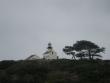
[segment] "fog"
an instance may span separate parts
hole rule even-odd
[[[48,42],[51,42],[55,51],[57,51],[58,54],[60,58],[72,58],[69,56],[65,55],[62,51],[65,45],[73,45],[76,41],[81,40],[88,40],[93,42],[97,44],[102,47],[102,46],[106,48],[106,52],[102,55],[104,60],[105,59],[110,59],[110,37],[109,39],[110,31],[110,0],[0,0],[0,60],[15,60],[24,59],[31,55],[32,54],[36,54],[42,58],[42,54],[46,51],[46,49]]]

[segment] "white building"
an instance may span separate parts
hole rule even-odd
[[[47,49],[47,51],[43,53],[43,59],[58,59],[57,53],[53,50],[51,43],[49,43]]]

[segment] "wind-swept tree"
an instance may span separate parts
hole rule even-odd
[[[63,48],[63,52],[68,55],[72,55],[72,59],[76,60],[75,53],[74,51],[73,53],[73,47],[71,46],[65,46],[65,48]]]
[[[78,41],[74,44],[72,45],[74,46],[64,46],[66,47],[62,50],[68,55],[72,55],[72,58],[76,59],[76,57],[81,59],[86,58],[90,58],[88,59],[93,60],[95,56],[96,57],[102,57],[100,54],[100,53],[105,51],[105,48],[104,47],[100,47],[94,43],[90,41],[84,40],[80,40],[82,41]]]
[[[77,41],[73,46],[74,50],[78,51],[76,52],[84,51],[85,49],[85,55],[89,57],[90,60],[94,58],[94,56],[100,57],[102,56],[98,53],[104,52],[105,50],[105,48],[104,47],[100,48],[99,46],[94,43],[90,41],[84,40],[80,40],[82,41]]]
[[[83,52],[78,52],[78,54],[77,52],[75,56],[81,60],[85,58],[85,53]]]
[[[102,52],[104,53],[105,49],[103,46],[102,48],[94,49],[91,50],[91,56],[93,60],[94,58],[95,57],[103,57],[99,54]]]

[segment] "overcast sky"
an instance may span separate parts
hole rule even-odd
[[[36,54],[42,58],[42,54],[46,51],[46,49],[48,42],[51,42],[54,48],[57,52],[59,56],[59,57],[66,58],[70,58],[62,52],[62,47],[63,49],[65,45],[72,45],[78,40],[88,40],[93,42],[101,46],[106,47],[106,53],[102,55],[104,59],[110,59],[110,0],[0,0],[0,60],[15,60],[24,59],[31,55],[32,54]]]

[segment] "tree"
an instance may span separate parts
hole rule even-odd
[[[105,51],[105,48],[104,47],[100,47],[94,43],[90,41],[84,40],[79,40],[81,41],[77,41],[74,45],[73,43],[73,46],[64,46],[66,47],[62,50],[67,54],[71,54],[71,56],[73,52],[73,55],[76,59],[76,57],[82,59],[86,57],[87,57],[91,60],[93,60],[95,56],[98,57],[102,57],[100,54],[100,53]]]
[[[80,40],[82,41],[77,41],[73,46],[74,50],[79,51],[77,52],[82,51],[86,50],[85,51],[85,55],[89,57],[90,60],[94,58],[94,56],[100,57],[102,56],[98,53],[104,52],[105,50],[105,48],[104,47],[100,48],[99,46],[94,43],[90,41],[84,40]]]
[[[73,47],[71,46],[65,46],[65,48],[63,48],[63,52],[67,54],[68,55],[72,55],[72,59],[76,60],[75,53],[74,51],[73,53]]]
[[[75,56],[82,60],[85,56],[85,53],[84,52],[80,52],[75,55]]]

